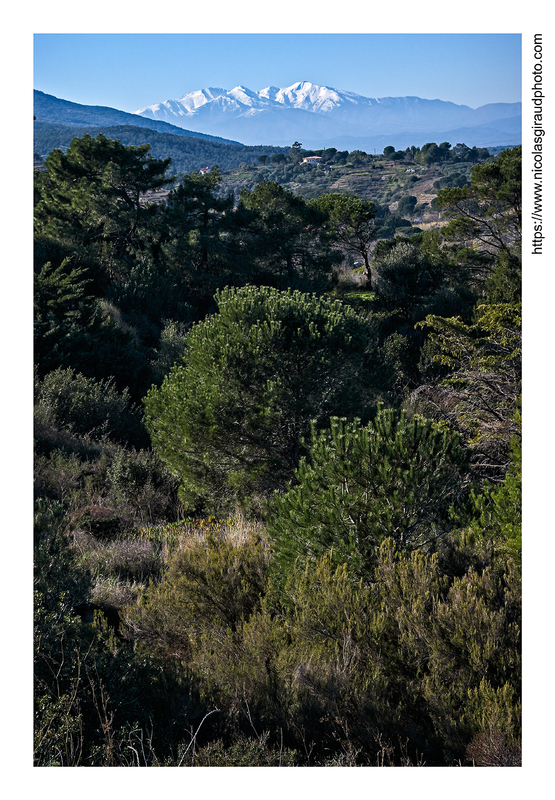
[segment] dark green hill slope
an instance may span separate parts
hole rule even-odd
[[[189,131],[162,121],[148,119],[129,113],[108,107],[83,105],[52,96],[38,90],[34,90],[34,116],[37,121],[61,126],[78,127],[88,126],[103,127],[116,125],[121,126],[134,126],[181,136],[199,138],[228,143],[239,144],[239,142],[212,135]]]
[[[47,123],[36,120],[34,132],[34,152],[44,157],[54,148],[66,149],[74,137],[81,137],[87,134],[95,137],[100,133],[111,139],[118,139],[125,145],[137,145],[150,144],[152,157],[160,159],[171,157],[172,161],[170,169],[173,174],[180,175],[209,166],[216,165],[222,170],[236,169],[243,163],[256,161],[259,155],[281,152],[287,152],[287,148],[282,148],[267,146],[249,146],[193,136],[176,135],[128,125],[70,127],[65,125]]]

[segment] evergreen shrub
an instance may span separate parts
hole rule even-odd
[[[98,440],[105,436],[122,443],[130,443],[141,439],[143,432],[140,411],[132,404],[128,390],[118,391],[112,378],[97,380],[83,375],[71,368],[59,368],[45,375],[43,379],[36,381],[35,388],[36,413],[60,429],[64,429],[79,436]]]
[[[217,293],[218,313],[194,326],[188,334],[182,364],[173,367],[160,388],[153,387],[145,399],[145,420],[155,449],[181,481],[181,497],[190,511],[204,509],[210,513],[233,512],[237,504],[246,505],[276,488],[285,486],[304,452],[303,439],[309,434],[311,419],[321,428],[332,414],[368,416],[374,395],[378,358],[372,325],[339,301],[298,292],[248,286],[241,289],[226,289]]]
[[[313,431],[309,456],[295,472],[295,481],[284,494],[276,493],[268,504],[265,518],[269,536],[272,543],[274,569],[286,576],[298,559],[302,564],[333,549],[335,560],[349,564],[355,574],[368,576],[375,561],[376,549],[385,538],[392,537],[403,551],[432,546],[434,541],[452,527],[448,509],[465,495],[466,456],[458,434],[432,421],[416,415],[409,419],[406,413],[380,408],[374,420],[367,425],[332,417],[330,431]]]

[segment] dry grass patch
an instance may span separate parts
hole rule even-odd
[[[123,581],[114,577],[99,577],[92,588],[91,597],[91,603],[100,607],[105,606],[115,608],[119,610],[128,605],[132,604],[137,600],[142,584],[134,581],[133,582]]]
[[[257,537],[267,548],[263,526],[259,523],[251,523],[238,515],[224,519],[219,519],[212,517],[154,526],[146,526],[140,529],[139,534],[143,539],[157,544],[165,559],[173,550],[188,550],[206,542],[209,538],[213,538],[222,543],[226,543],[238,548],[243,547]]]
[[[132,538],[116,539],[112,541],[100,541],[91,534],[83,531],[76,531],[73,535],[73,545],[79,564],[86,569],[97,579],[106,578],[115,578],[122,581],[147,583],[149,579],[155,579],[159,577],[162,567],[162,556],[153,542],[139,538]]]

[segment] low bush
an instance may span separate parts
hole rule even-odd
[[[115,454],[107,470],[107,500],[118,508],[125,509],[141,524],[153,524],[162,520],[175,519],[180,516],[181,506],[177,496],[179,483],[172,475],[162,460],[151,450],[131,450],[120,448]]]
[[[105,453],[96,450],[95,457],[90,459],[81,457],[75,452],[68,452],[64,449],[55,449],[47,455],[37,453],[35,457],[34,484],[35,496],[57,501],[63,503],[68,510],[72,511],[81,506],[97,499],[102,492],[102,488],[105,481],[106,469],[108,461]]]
[[[186,750],[177,763],[172,765],[199,767],[289,767],[297,765],[297,756],[295,751],[268,745],[269,734],[266,732],[258,737],[239,735],[229,745],[220,740],[214,741],[197,750]]]
[[[178,653],[187,658],[194,657],[195,649],[206,638],[212,640],[212,646],[224,637],[227,629],[233,630],[257,608],[264,588],[266,566],[268,555],[253,526],[247,533],[242,525],[236,527],[217,521],[207,526],[208,530],[180,538],[179,542],[169,554],[163,576],[159,584],[149,586],[141,594],[137,606],[126,609],[127,620],[133,636],[139,643],[146,641],[153,649]]]
[[[517,757],[520,739],[519,662],[519,577],[510,564],[469,571],[459,578],[442,575],[438,555],[400,554],[390,539],[381,546],[373,581],[368,586],[354,582],[345,565],[336,566],[329,554],[290,575],[284,591],[267,584],[265,593],[250,614],[243,614],[233,627],[214,624],[213,603],[209,615],[198,603],[178,638],[187,646],[173,653],[187,662],[207,707],[220,709],[218,729],[250,736],[266,730],[269,744],[295,750],[302,765],[457,765],[481,751],[481,759],[496,758],[493,748],[487,757],[484,741],[497,741],[504,758]],[[158,596],[157,623],[174,618],[177,609]],[[194,634],[193,619],[204,619],[204,634]]]
[[[57,428],[65,430],[82,437],[86,436],[93,440],[99,440],[106,436],[123,444],[146,444],[147,440],[139,410],[131,403],[129,393],[126,389],[120,392],[116,389],[114,379],[98,380],[86,377],[70,368],[59,368],[45,375],[43,379],[35,381],[35,412],[43,422],[48,421]]]

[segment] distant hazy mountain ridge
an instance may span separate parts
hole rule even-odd
[[[249,146],[206,134],[190,131],[162,121],[143,118],[139,116],[107,107],[82,105],[57,98],[35,90],[34,97],[34,152],[43,158],[54,148],[66,149],[74,137],[81,137],[88,134],[94,137],[101,133],[108,138],[119,139],[123,144],[136,146],[150,144],[153,158],[172,158],[171,170],[178,174],[187,173],[216,163],[224,170],[235,169],[242,163],[256,161],[259,155],[269,155],[290,149],[267,145]]]
[[[384,136],[392,139],[390,143],[399,148],[434,140],[432,135],[460,141],[457,136],[464,132],[471,145],[482,146],[521,143],[521,103],[494,103],[475,109],[445,101],[408,97],[371,98],[303,81],[284,88],[270,86],[257,92],[240,85],[230,90],[211,87],[188,93],[179,99],[160,102],[138,110],[136,114],[146,118],[251,144],[269,143],[283,146],[300,139],[305,147],[333,146],[343,148],[380,146]]]
[[[217,141],[224,141],[222,137],[214,136],[200,132],[185,130],[183,125],[171,125],[166,122],[155,119],[142,118],[134,114],[103,106],[87,106],[62,99],[34,89],[34,115],[39,122],[69,127],[96,126],[137,126],[175,135],[199,137]]]
[[[382,151],[387,144],[399,149],[434,142],[448,141],[453,145],[459,142],[478,147],[513,146],[521,143],[521,103],[485,105],[476,109],[444,101],[409,97],[372,98],[300,81],[287,88],[271,86],[256,92],[240,85],[233,89],[207,88],[186,94],[182,98],[154,104],[133,114],[102,106],[85,106],[48,95],[38,90],[34,91],[35,137],[42,136],[46,125],[69,128],[133,126],[179,137],[193,137],[229,145],[288,147],[296,140],[302,142],[304,148],[335,147],[340,150]],[[40,153],[44,152],[47,145],[46,139],[36,144]],[[48,144],[52,143],[53,128],[48,134]]]

